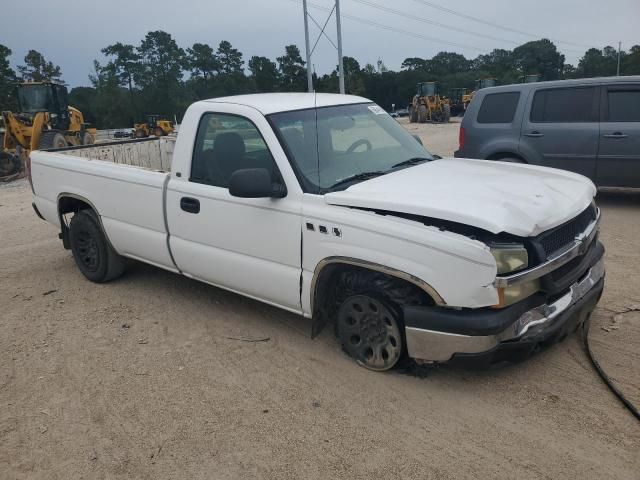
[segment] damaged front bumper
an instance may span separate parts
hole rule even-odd
[[[412,306],[404,308],[404,316],[407,347],[409,356],[415,359],[431,362],[441,362],[462,363],[466,366],[482,368],[501,361],[524,358],[541,347],[560,340],[580,326],[594,309],[602,294],[605,272],[603,260],[601,256],[588,270],[585,275],[558,298],[547,301],[536,295],[504,309],[452,310],[435,307]]]

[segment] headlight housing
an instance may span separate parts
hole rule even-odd
[[[496,261],[497,267],[497,274],[502,274],[514,272],[527,268],[529,263],[528,253],[523,244],[495,244],[490,246],[490,250]]]
[[[528,268],[529,264],[529,259],[527,249],[521,244],[494,244],[490,246],[491,252],[495,259],[497,268],[497,275],[512,273]],[[521,283],[504,288],[499,288],[498,291],[499,302],[493,308],[499,308],[506,307],[526,298],[540,290],[540,282],[537,278],[536,280]]]

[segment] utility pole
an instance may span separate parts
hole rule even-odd
[[[314,91],[313,86],[313,81],[311,65],[311,55],[309,38],[308,15],[307,4],[307,0],[303,0],[304,25],[305,35],[306,59],[306,63],[308,90],[310,93]]]
[[[619,41],[618,55],[617,58],[617,71],[616,76],[619,76],[620,74],[620,65],[621,47],[621,42]]]
[[[340,11],[340,0],[335,0],[336,17],[337,35],[337,46],[339,61],[338,65],[339,73],[339,85],[340,93],[345,95],[344,68],[343,64],[342,41],[341,16]]]

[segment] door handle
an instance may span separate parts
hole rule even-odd
[[[603,137],[608,138],[612,138],[616,139],[627,138],[627,135],[622,133],[623,132],[614,132],[611,134],[607,134],[603,135]]]
[[[532,131],[534,132],[526,133],[525,136],[530,137],[542,137],[545,135],[537,131]]]
[[[180,206],[183,211],[196,214],[200,212],[200,203],[197,199],[189,197],[182,197],[180,200]]]

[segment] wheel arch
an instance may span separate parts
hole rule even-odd
[[[406,272],[384,265],[361,259],[350,257],[332,256],[318,262],[315,268],[310,287],[310,304],[312,316],[312,337],[316,336],[322,331],[328,320],[326,313],[326,303],[329,299],[328,289],[332,284],[331,280],[340,274],[350,270],[356,272],[368,272],[372,274],[382,274],[394,280],[411,286],[421,292],[430,303],[437,305],[447,305],[441,296],[431,285],[419,278]]]
[[[525,163],[528,163],[527,159],[520,154],[516,152],[504,150],[489,155],[484,159],[489,160],[500,160],[506,158],[516,158],[521,160]]]
[[[92,210],[94,213],[109,245],[113,248],[113,246],[110,241],[102,223],[101,217],[95,205],[88,199],[80,195],[69,192],[63,192],[58,195],[57,202],[58,216],[61,230],[60,237],[63,242],[64,249],[70,249],[69,232],[69,226],[64,219],[64,215],[70,213],[76,213],[82,210]]]

